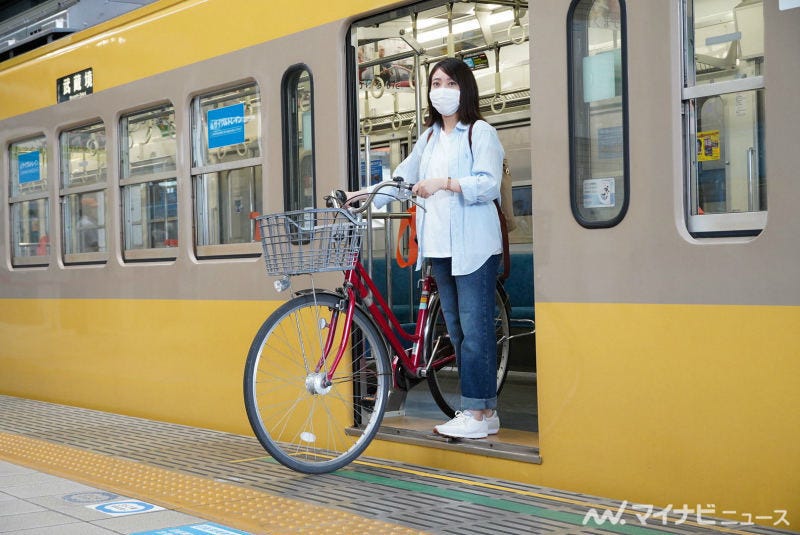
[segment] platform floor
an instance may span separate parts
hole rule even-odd
[[[716,521],[713,525],[699,525],[696,521],[671,518],[666,522],[640,523],[632,510],[626,511],[616,523],[606,522],[601,526],[583,523],[590,510],[618,512],[621,503],[592,496],[367,458],[331,474],[312,476],[295,473],[271,461],[254,438],[0,395],[0,533],[19,535],[106,535],[110,534],[167,535],[307,533],[371,533],[513,534],[524,533],[569,534],[619,533],[641,535],[664,533],[687,534],[784,534],[792,532]]]

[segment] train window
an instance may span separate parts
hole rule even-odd
[[[192,175],[195,194],[196,248],[198,257],[259,254],[252,244],[257,235],[255,219],[262,211],[262,163],[260,147],[260,114],[261,106],[258,88],[254,83],[196,97],[192,103],[193,160]]]
[[[284,76],[282,86],[283,102],[284,160],[284,204],[286,210],[297,210],[315,207],[315,196],[314,192],[315,182],[314,146],[313,81],[310,72],[303,66],[297,66],[288,70]]]
[[[163,105],[154,108],[122,116],[120,126],[120,140],[122,205],[124,255],[126,260],[167,260],[176,258],[177,236],[177,201],[175,112],[172,105]]]
[[[763,4],[759,1],[719,0],[687,0],[684,9],[684,79],[683,96],[685,141],[687,227],[694,237],[733,236],[756,236],[766,225],[767,208],[764,130],[764,27]]]
[[[30,266],[45,265],[49,263],[50,250],[49,227],[49,206],[47,176],[47,153],[46,138],[42,135],[10,144],[9,152],[11,193],[10,202],[10,209],[12,240],[12,266]]]
[[[62,132],[60,138],[61,162],[61,191],[63,250],[65,263],[103,261],[107,258],[106,211],[106,202],[107,162],[105,126],[99,122]]]
[[[570,195],[573,214],[581,225],[588,228],[609,227],[618,224],[626,213],[629,199],[628,128],[625,3],[620,0],[574,0],[570,8],[568,18],[568,69],[570,100],[569,112],[570,132]]]

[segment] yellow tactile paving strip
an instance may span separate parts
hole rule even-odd
[[[0,458],[21,465],[123,495],[137,498],[163,507],[224,524],[234,528],[260,534],[311,532],[315,534],[420,533],[398,525],[363,518],[353,514],[278,496],[206,478],[189,475],[128,460],[12,434],[0,432]]]

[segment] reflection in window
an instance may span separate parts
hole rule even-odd
[[[178,245],[177,222],[176,139],[174,108],[170,104],[125,116],[121,120],[121,183],[122,189],[124,250],[127,258],[151,258],[172,259],[176,257],[174,249]]]
[[[97,123],[63,132],[60,137],[61,151],[61,182],[63,241],[64,252],[67,262],[82,258],[69,258],[72,254],[102,252],[107,252],[106,237],[105,187],[107,174],[106,141],[105,130],[102,123]]]
[[[198,225],[197,246],[226,244],[249,243],[255,239],[255,218],[260,214],[262,205],[261,194],[262,173],[260,165],[243,168],[206,174],[196,177],[196,200],[197,218],[202,224]]]
[[[686,159],[688,163],[686,204],[689,230],[696,236],[756,235],[765,227],[767,204],[764,135],[764,33],[763,4],[759,1],[717,0],[694,0],[686,3],[684,55],[684,84],[683,95],[686,137]]]
[[[49,216],[49,199],[44,198],[30,201],[23,201],[11,204],[11,213],[14,245],[13,252],[15,263],[28,264],[23,257],[39,257],[48,256],[50,252],[48,230]]]
[[[177,247],[178,243],[177,234],[177,181],[173,179],[153,181],[126,186],[123,190],[123,208],[125,216],[125,222],[124,245],[126,250],[172,248]]]
[[[45,136],[41,136],[10,144],[9,152],[11,192],[10,207],[12,238],[12,265],[45,265],[50,252],[49,225],[49,200],[47,196],[47,153]]]
[[[628,153],[625,29],[625,3],[617,0],[577,0],[572,3],[568,20],[569,36],[570,135],[571,181],[570,191],[573,213],[580,224],[586,227],[606,227],[616,225],[624,216],[628,202]]]
[[[309,71],[304,67],[297,67],[288,71],[284,76],[283,85],[284,102],[283,106],[284,132],[284,164],[285,174],[284,179],[285,205],[286,211],[298,210],[315,206],[314,132],[313,127],[313,82]]]
[[[63,199],[64,253],[68,255],[78,253],[106,252],[105,205],[105,191],[92,192],[65,195]]]
[[[196,242],[200,257],[220,253],[202,249],[209,246],[248,244],[257,238],[255,217],[261,214],[262,206],[262,165],[260,147],[260,118],[261,104],[258,89],[254,83],[201,96],[193,100],[193,165],[192,172],[195,194]],[[242,252],[228,248],[225,254]]]
[[[532,198],[532,185],[515,185],[512,189],[513,212],[516,224],[516,228],[509,232],[509,243],[513,244],[517,243],[530,244],[533,240],[533,221]]]

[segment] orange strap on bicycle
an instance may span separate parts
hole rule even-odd
[[[412,205],[408,211],[412,217],[402,219],[399,228],[396,249],[396,260],[399,266],[403,268],[415,265],[418,257],[418,245],[416,237],[416,205]],[[404,258],[402,252],[402,241],[407,229],[409,231],[408,244],[408,257]]]

